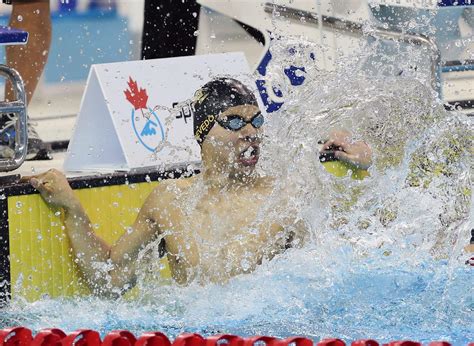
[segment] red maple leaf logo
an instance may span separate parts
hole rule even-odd
[[[146,89],[138,88],[137,82],[133,81],[131,77],[129,77],[129,79],[128,83],[129,89],[124,91],[126,99],[134,106],[135,110],[142,109],[142,108],[146,109],[147,108],[146,103],[147,105],[148,96],[146,92]]]

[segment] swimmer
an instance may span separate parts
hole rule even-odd
[[[78,263],[94,293],[105,295],[124,291],[135,284],[138,264],[137,258],[144,247],[157,239],[163,239],[173,279],[180,284],[187,284],[195,280],[201,283],[212,282],[223,282],[236,275],[253,271],[258,265],[291,247],[301,246],[306,239],[306,228],[293,220],[279,219],[273,216],[284,214],[275,209],[265,210],[265,203],[274,188],[274,179],[257,175],[255,167],[259,159],[264,117],[259,108],[253,92],[240,82],[229,78],[221,78],[210,81],[195,93],[194,132],[196,139],[201,147],[202,173],[189,178],[164,180],[151,193],[144,203],[130,231],[125,233],[112,247],[95,235],[90,219],[62,173],[52,170],[35,176],[22,178],[36,188],[50,206],[62,208],[64,212],[64,225]],[[335,151],[336,156],[359,167],[367,168],[371,161],[371,149],[363,142],[351,142],[349,132],[340,131],[333,133],[322,149]],[[276,209],[290,207],[283,200]],[[184,205],[192,200],[196,206],[191,208]],[[104,266],[110,269],[105,273],[97,271]]]

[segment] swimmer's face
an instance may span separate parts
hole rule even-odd
[[[228,109],[219,115],[216,123],[212,128],[203,143],[202,147],[203,155],[203,159],[207,161],[213,161],[207,163],[230,171],[231,174],[247,174],[252,172],[259,158],[263,116],[262,116],[259,107],[252,105],[240,105]],[[230,129],[240,122],[240,118],[246,122],[252,121],[258,128],[249,123],[245,123],[243,127],[237,130]]]

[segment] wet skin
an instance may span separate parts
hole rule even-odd
[[[94,234],[90,221],[63,174],[55,169],[33,177],[25,177],[41,194],[50,206],[64,208],[66,230],[80,266],[92,289],[99,294],[110,294],[114,289],[123,290],[132,285],[136,279],[137,259],[140,250],[159,236],[165,240],[166,252],[174,280],[182,285],[197,279],[199,283],[214,282],[223,282],[235,275],[252,271],[265,259],[270,259],[288,247],[302,245],[306,237],[306,229],[290,218],[280,220],[274,215],[281,215],[288,207],[284,199],[275,204],[280,207],[266,210],[265,206],[273,189],[274,179],[259,177],[255,172],[255,166],[259,159],[261,130],[249,124],[237,131],[228,130],[215,123],[202,145],[203,171],[200,175],[185,179],[162,181],[145,201],[133,226],[133,231],[125,233],[112,247],[106,244]],[[370,149],[364,142],[351,143],[348,132],[340,131],[332,134],[326,145],[332,148],[336,147],[345,153],[348,161],[362,167],[370,163]],[[222,119],[230,115],[238,115],[249,121],[259,110],[257,106],[244,105],[230,108],[219,115]],[[95,262],[111,261],[114,268],[107,272],[98,272]]]

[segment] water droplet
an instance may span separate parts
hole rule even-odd
[[[6,198],[5,194],[0,194],[0,200],[5,200]]]
[[[59,211],[57,211],[53,214],[56,216],[60,216],[61,214],[61,212]]]
[[[22,202],[18,201],[16,203],[16,208],[22,208],[23,205]]]
[[[200,35],[199,34],[199,30],[195,30],[197,31],[194,31],[193,35],[196,36]]]
[[[23,21],[23,16],[22,15],[18,15],[17,18],[18,21],[21,22]]]
[[[242,259],[241,263],[240,263],[243,270],[247,270],[250,269],[250,264],[248,260],[244,258],[245,259]]]
[[[48,54],[48,50],[44,50],[42,53],[43,56],[46,56]]]

